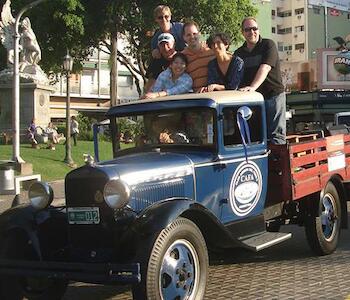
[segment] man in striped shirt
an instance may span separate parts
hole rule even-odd
[[[193,90],[196,92],[203,92],[207,91],[208,64],[210,60],[215,58],[214,52],[204,43],[200,43],[200,36],[199,27],[197,23],[193,21],[189,21],[184,24],[183,29],[183,37],[187,45],[187,47],[181,52],[187,56],[188,63],[186,71],[193,79]]]

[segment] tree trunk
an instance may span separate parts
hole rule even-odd
[[[120,101],[118,97],[118,72],[117,51],[117,32],[115,32],[111,34],[111,48],[110,63],[111,67],[110,74],[110,96],[111,106],[115,106],[115,105],[119,104]]]

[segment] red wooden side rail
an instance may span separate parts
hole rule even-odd
[[[315,140],[289,144],[289,157],[291,177],[292,199],[297,200],[307,195],[320,191],[325,185],[332,175],[337,174],[344,180],[349,179],[350,177],[350,135],[337,135]]]

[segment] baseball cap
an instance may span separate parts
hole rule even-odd
[[[159,35],[158,40],[158,45],[163,42],[169,42],[173,41],[174,42],[175,40],[172,34],[168,33],[163,33]]]

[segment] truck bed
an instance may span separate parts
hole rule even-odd
[[[321,191],[331,176],[336,175],[340,176],[342,180],[350,180],[350,134],[340,134],[323,138],[317,138],[306,135],[312,140],[304,140],[302,135],[292,137],[286,145],[270,145],[269,148],[271,152],[269,159],[268,197],[267,206],[287,201],[295,200],[299,200],[308,195]]]

